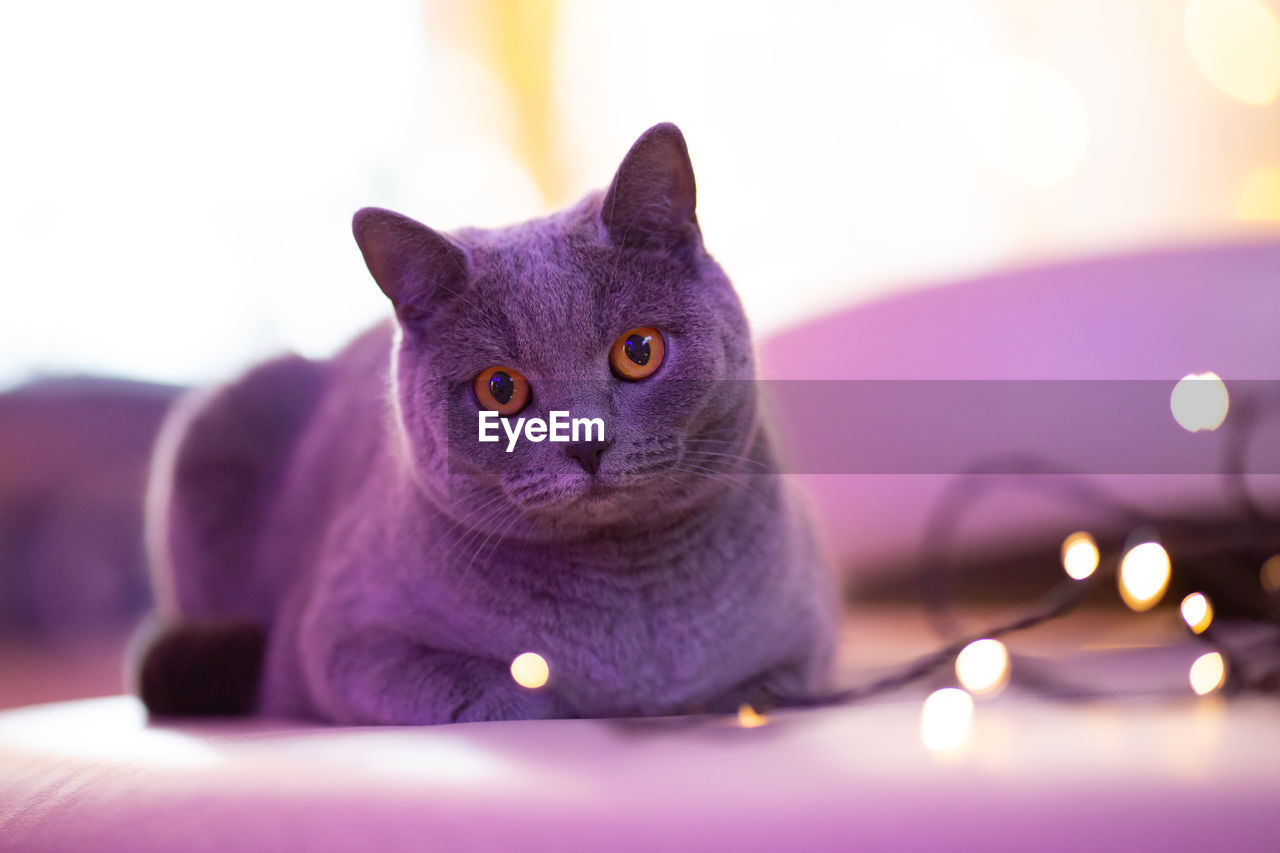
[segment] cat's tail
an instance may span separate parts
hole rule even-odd
[[[159,626],[154,623],[144,624],[135,637],[132,672],[133,689],[152,716],[198,716],[251,714],[256,708],[265,651],[265,633],[260,626],[244,619]]]

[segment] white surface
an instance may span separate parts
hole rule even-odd
[[[764,728],[744,729],[719,718],[694,725],[562,721],[456,725],[427,728],[332,729],[260,722],[150,728],[134,699],[115,697],[14,710],[0,715],[0,846],[113,849],[262,849],[287,846],[333,849],[922,849],[1273,849],[1280,834],[1280,706],[1261,699],[1072,707],[1021,698],[978,703],[970,737],[956,752],[932,754],[921,744],[919,702],[775,714]]]

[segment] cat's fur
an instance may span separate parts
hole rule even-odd
[[[501,230],[464,230],[448,238],[395,213],[366,208],[355,215],[354,233],[371,272],[397,314],[325,362],[288,357],[264,364],[230,385],[188,399],[172,416],[157,450],[148,510],[161,631],[141,659],[140,692],[154,713],[251,707],[263,714],[304,716],[345,723],[423,724],[465,720],[649,714],[736,709],[737,703],[816,688],[826,680],[834,640],[834,588],[780,476],[758,419],[748,326],[729,280],[703,248],[695,214],[693,174],[682,135],[673,125],[657,125],[637,140],[608,189],[552,216]],[[473,377],[489,365],[511,365],[528,377],[533,397],[523,415],[546,417],[553,408],[605,419],[611,444],[592,475],[561,444],[521,442],[514,451],[478,441]],[[609,372],[609,346],[622,331],[641,325],[658,328],[667,340],[666,360],[648,380],[624,383]],[[550,682],[538,691],[517,686],[507,668],[514,657],[532,649],[550,664]],[[253,696],[217,697],[220,690],[244,693],[262,664]],[[265,638],[265,661],[255,660],[253,630]]]

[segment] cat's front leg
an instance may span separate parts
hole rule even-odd
[[[415,725],[488,720],[535,719],[565,716],[549,688],[534,690],[516,685],[507,666],[498,662],[425,647],[406,638],[387,634],[353,635],[331,647],[312,691],[323,714],[335,722],[354,724],[386,724]]]

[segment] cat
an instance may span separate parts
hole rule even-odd
[[[283,356],[225,386],[188,397],[176,406],[158,439],[147,500],[147,539],[157,603],[156,621],[139,654],[136,690],[154,715],[240,713],[309,718],[341,724],[414,724],[557,717],[607,717],[723,711],[824,687],[831,667],[836,623],[835,583],[799,505],[780,476],[758,408],[749,325],[730,281],[704,248],[695,210],[695,180],[684,137],[673,124],[659,124],[643,134],[625,156],[609,187],[554,215],[511,227],[440,234],[398,213],[366,207],[354,216],[353,233],[373,279],[392,304],[393,314],[326,362]],[[606,433],[571,443],[477,441],[477,413],[490,409],[506,419],[520,406],[529,417],[558,410],[603,421]],[[530,650],[547,662],[550,679],[538,690],[515,683],[509,665]]]

